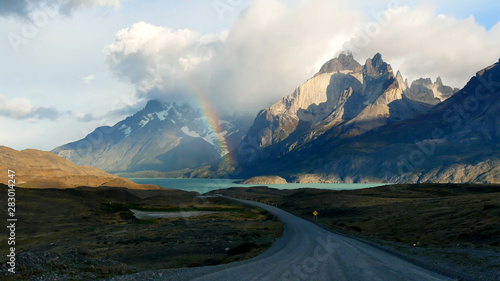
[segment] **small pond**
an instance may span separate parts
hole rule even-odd
[[[131,210],[134,214],[134,216],[138,219],[148,219],[169,218],[176,218],[183,217],[181,218],[199,216],[208,214],[217,213],[218,212],[212,211],[178,211],[172,212],[150,211],[143,211],[132,209]]]

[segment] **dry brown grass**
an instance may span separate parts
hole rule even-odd
[[[443,184],[423,184],[421,185],[397,185],[350,191],[338,191],[311,189],[287,190],[280,190],[264,188],[252,188],[246,189],[236,188],[217,191],[221,193],[242,198],[250,198],[277,203],[279,207],[309,219],[314,219],[312,214],[314,210],[318,211],[318,221],[328,227],[345,232],[364,235],[407,244],[411,245],[447,247],[456,245],[482,247],[500,247],[500,186],[491,185]]]
[[[77,270],[69,275],[77,276],[87,269],[93,272],[89,278],[96,278],[94,270],[102,265],[100,260],[111,260],[119,263],[101,267],[104,272],[98,272],[99,276],[108,276],[126,267],[128,273],[131,269],[140,270],[195,266],[229,262],[254,256],[266,249],[275,238],[280,236],[282,231],[281,223],[262,210],[241,205],[218,198],[200,200],[195,197],[196,193],[172,190],[144,191],[110,188],[44,189],[28,189],[18,188],[16,196],[18,205],[17,214],[19,219],[16,231],[17,254],[29,252],[34,253],[53,253],[59,255],[79,256],[83,259],[80,264],[68,264],[66,268],[57,268],[65,262],[57,262],[54,266],[56,272],[68,273]],[[130,211],[130,207],[153,210],[211,210],[217,213],[194,217],[148,220],[136,220]],[[225,250],[249,242],[260,246],[252,252],[233,256],[229,256]],[[43,273],[37,271],[35,265],[29,265],[20,271],[25,276]],[[0,249],[3,253],[7,248],[5,237],[0,239]],[[0,205],[6,205],[5,197],[0,197]],[[6,192],[6,187],[0,185],[0,192]],[[5,217],[5,210],[0,210],[0,214]]]

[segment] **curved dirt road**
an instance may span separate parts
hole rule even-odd
[[[248,280],[291,281],[311,280],[360,281],[364,280],[373,281],[389,281],[408,280],[421,281],[454,280],[448,277],[432,272],[357,240],[335,234],[322,228],[315,224],[272,206],[252,201],[233,199],[238,201],[265,209],[278,217],[286,226],[282,237],[274,242],[271,248],[259,256],[245,261],[222,265],[188,269],[171,270],[152,272],[147,276],[139,274],[125,278],[116,278],[112,280],[177,280],[216,281],[231,280],[244,281]]]
[[[379,280],[413,280],[417,281],[436,280],[452,280],[452,279],[427,270],[407,262],[390,254],[353,239],[334,234],[310,222],[277,208],[261,203],[243,200],[238,201],[263,208],[276,215],[286,225],[283,237],[275,242],[271,248],[263,254],[245,263],[200,277],[194,280],[211,280],[215,281],[226,280],[310,280],[368,280],[372,281]]]

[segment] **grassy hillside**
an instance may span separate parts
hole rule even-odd
[[[127,179],[116,176],[94,167],[76,165],[70,161],[49,152],[31,149],[19,151],[6,147],[0,145],[0,168],[5,174],[0,177],[0,183],[8,184],[7,170],[11,170],[15,172],[15,181],[17,187],[36,188],[74,188],[79,186],[100,187],[123,187],[133,189],[161,189],[161,187],[150,185],[143,185],[137,184]]]

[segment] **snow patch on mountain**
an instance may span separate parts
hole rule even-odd
[[[181,129],[182,132],[188,136],[198,138],[202,137],[199,134],[194,131],[191,131],[187,126],[183,126]]]
[[[155,119],[152,113],[150,113],[145,116],[143,116],[144,119],[139,122],[139,124],[141,127],[142,129],[145,126],[151,121]]]
[[[158,118],[160,121],[164,121],[167,118],[170,111],[171,108],[172,110],[172,105],[170,105],[164,110],[159,112],[155,112],[155,114]]]
[[[121,130],[123,132],[126,137],[130,136],[132,132],[132,128],[124,124],[118,129]]]

